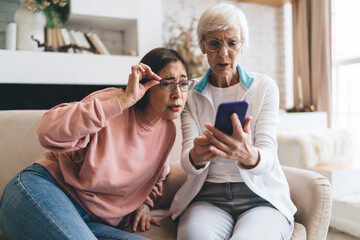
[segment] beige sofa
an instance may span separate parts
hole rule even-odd
[[[295,216],[296,223],[292,239],[325,240],[327,235],[331,211],[331,187],[329,181],[322,176],[312,171],[287,167],[283,167],[290,186],[291,193],[291,197],[298,209],[298,211]],[[39,145],[36,134],[37,125],[39,120],[44,112],[43,110],[16,110],[14,111],[0,111],[0,193],[2,193],[7,182],[19,171],[28,166],[41,157],[45,150]],[[179,157],[181,142],[181,134],[179,128],[179,121],[176,121],[178,132],[178,136],[171,156],[172,158],[171,171],[165,183],[164,190],[164,194],[158,201],[154,210],[152,210],[152,216],[162,223],[160,227],[152,226],[150,231],[139,233],[137,234],[156,240],[169,240],[176,239],[176,225],[170,218],[167,211],[173,196],[177,190],[185,180],[187,175],[182,169],[179,163]],[[4,238],[0,232],[0,240]]]

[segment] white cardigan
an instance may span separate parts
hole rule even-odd
[[[239,167],[239,173],[246,184],[251,190],[264,199],[268,201],[280,211],[291,223],[294,219],[294,215],[297,209],[290,199],[290,193],[288,184],[279,162],[277,155],[277,143],[276,139],[277,127],[279,120],[279,97],[278,88],[275,82],[269,77],[265,75],[254,73],[247,74],[238,64],[237,68],[241,84],[237,92],[237,101],[244,100],[249,102],[247,116],[253,116],[250,128],[253,139],[254,146],[260,150],[260,162],[255,168],[249,169],[243,169]],[[182,145],[181,164],[185,171],[189,173],[189,177],[176,194],[170,208],[170,213],[173,219],[177,218],[185,209],[200,190],[206,179],[209,169],[209,162],[203,169],[196,169],[191,163],[189,159],[189,153],[193,146],[193,141],[195,137],[202,136],[205,129],[204,123],[208,122],[214,124],[216,114],[208,84],[208,77],[211,71],[210,68],[201,80],[188,95],[188,99],[184,110],[181,117],[183,140]]]

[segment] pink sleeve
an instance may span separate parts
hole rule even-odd
[[[57,151],[75,151],[86,147],[90,140],[91,134],[97,132],[108,124],[108,120],[122,113],[120,103],[116,97],[113,97],[102,101],[97,98],[90,98],[85,101],[61,104],[51,109],[45,113],[40,122],[38,129],[38,137],[42,146],[50,150]]]
[[[155,201],[162,195],[163,187],[164,180],[165,180],[170,171],[169,161],[167,160],[162,169],[159,177],[154,185],[152,190],[144,202],[147,205],[151,208],[153,208],[154,204]]]

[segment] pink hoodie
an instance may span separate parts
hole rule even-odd
[[[65,188],[93,217],[101,219],[114,226],[118,225],[123,217],[135,210],[144,203],[152,207],[157,197],[161,195],[163,182],[169,171],[169,165],[168,156],[175,140],[176,130],[173,122],[163,119],[154,125],[147,121],[141,112],[133,108],[122,110],[117,97],[123,93],[123,89],[109,88],[91,94],[80,102],[67,103],[58,105],[45,113],[39,125],[38,132],[40,143],[49,150],[38,163],[47,168],[61,186]]]

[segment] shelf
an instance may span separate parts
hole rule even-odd
[[[123,43],[124,53],[135,50],[139,56],[142,56],[152,49],[156,47],[162,46],[163,41],[162,36],[163,21],[162,16],[162,0],[134,0],[130,1],[126,0],[72,0],[71,2],[70,13],[67,25],[82,27],[91,27],[96,31],[101,30],[111,32],[123,32],[124,36]]]
[[[71,0],[71,11],[67,24],[73,28],[82,29],[99,33],[99,37],[111,43],[115,42],[116,54],[132,52],[134,49],[138,56],[114,55],[80,54],[30,51],[18,51],[0,50],[0,84],[44,84],[101,85],[126,85],[131,68],[131,66],[137,64],[145,54],[154,48],[159,47],[163,45],[162,24],[162,0],[134,0],[130,1],[126,0]]]
[[[138,63],[141,58],[134,56],[114,56],[64,53],[48,52],[16,51],[0,50],[0,64],[1,68],[0,75],[0,83],[39,84],[73,84],[96,85],[127,85],[128,76],[131,70],[131,66]]]

